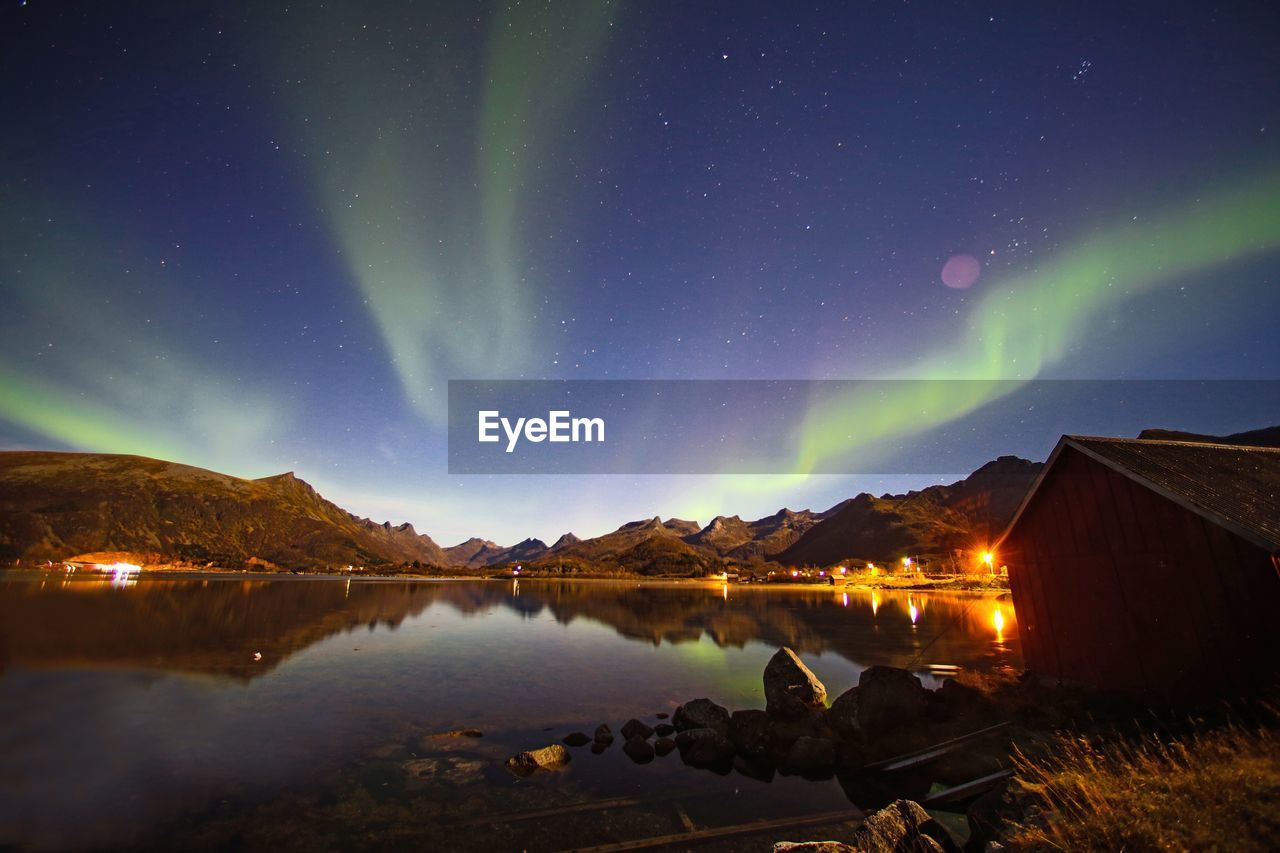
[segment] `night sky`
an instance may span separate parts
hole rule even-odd
[[[0,311],[0,447],[142,453],[254,478],[291,469],[340,505],[377,519],[408,520],[446,545],[475,534],[500,541],[598,534],[636,517],[770,514],[781,506],[824,508],[861,490],[898,490],[936,477],[777,476],[448,476],[444,459],[448,379],[1280,378],[1280,57],[1277,22],[1262,3],[546,3],[9,2],[0,11]],[[1223,433],[1280,422],[1280,413],[1207,409],[1181,423],[1150,423],[1145,412],[1111,413],[1100,427],[1064,411],[1060,428],[993,433],[988,452],[1044,457],[1060,432],[1101,427],[1128,434],[1153,425]],[[796,413],[813,440],[848,433],[827,413]]]

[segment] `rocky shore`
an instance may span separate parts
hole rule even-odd
[[[873,762],[931,745],[954,735],[996,722],[997,710],[982,691],[950,679],[936,690],[926,689],[918,677],[905,669],[875,665],[863,671],[857,683],[831,699],[826,687],[790,648],[781,647],[762,672],[766,708],[731,710],[704,696],[682,703],[669,715],[660,712],[654,725],[635,717],[623,724],[616,736],[608,724],[602,724],[591,734],[573,731],[556,744],[514,756],[506,766],[519,775],[557,768],[572,759],[570,749],[585,747],[598,754],[620,741],[622,750],[636,764],[646,764],[675,752],[690,767],[722,774],[734,772],[766,783],[779,773],[817,780],[838,777],[859,807],[888,809],[883,817],[869,816],[864,831],[899,838],[904,846],[879,846],[865,849],[959,849],[917,803],[901,794],[923,797],[934,778],[908,772],[887,777],[867,766]],[[988,773],[1003,766],[1009,744],[977,744],[950,772],[958,778]],[[973,838],[989,836],[991,827],[978,814],[970,820]]]

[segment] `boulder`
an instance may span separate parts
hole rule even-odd
[[[563,737],[562,742],[570,746],[576,747],[584,745],[591,742],[591,738],[583,732],[575,732]]]
[[[875,737],[916,721],[924,715],[929,704],[930,695],[918,678],[905,669],[886,666],[872,666],[861,674],[858,685],[843,694],[834,701],[828,713],[828,719],[832,728],[843,737]]]
[[[681,732],[697,729],[710,729],[725,737],[728,737],[730,717],[728,710],[708,699],[700,698],[689,702],[677,708],[672,720],[677,731]]]
[[[782,647],[772,657],[765,668],[763,678],[767,712],[772,716],[788,719],[824,709],[827,693],[824,685],[800,660],[790,648]]]
[[[847,740],[857,740],[863,735],[858,721],[859,691],[858,686],[854,686],[837,697],[832,703],[827,712],[827,719],[831,728],[838,736]]]
[[[852,845],[853,849],[883,851],[895,853],[959,853],[959,848],[944,827],[935,820],[915,801],[899,799],[865,818],[862,825],[856,832]]]
[[[539,769],[552,769],[562,766],[570,761],[570,755],[567,749],[561,744],[553,744],[539,749],[522,752],[508,759],[505,764],[507,768],[518,775],[526,776]]]
[[[784,754],[799,737],[832,738],[833,733],[824,713],[811,712],[791,719],[770,718],[772,743],[772,752]]]
[[[666,737],[660,737],[654,741],[653,748],[657,756],[661,757],[666,755],[676,749],[676,743],[672,738]]]
[[[992,706],[991,700],[979,689],[960,683],[955,678],[945,680],[935,693],[938,701],[942,704],[950,716],[974,713],[983,713],[989,711]]]
[[[758,710],[740,710],[732,713],[730,720],[730,738],[739,754],[760,758],[768,755],[773,741],[770,717],[766,712]]]
[[[706,767],[730,761],[734,754],[733,744],[727,737],[710,728],[697,728],[682,731],[675,737],[675,742],[685,763],[698,767]]]
[[[595,730],[593,739],[596,744],[601,744],[605,746],[612,744],[614,737],[608,724],[602,724]]]
[[[661,737],[668,737],[676,732],[675,726],[665,723],[660,723],[654,727],[654,732]]]
[[[621,733],[624,739],[628,741],[636,737],[646,739],[653,734],[654,729],[646,724],[634,718],[622,726]]]
[[[644,737],[637,735],[627,740],[623,747],[624,752],[637,764],[646,764],[654,760],[655,750]]]
[[[800,772],[819,772],[831,769],[836,764],[836,747],[830,739],[802,736],[796,740],[786,754],[783,764],[785,769]]]

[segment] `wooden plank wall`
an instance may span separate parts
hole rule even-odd
[[[1182,701],[1231,697],[1264,689],[1275,679],[1280,648],[1280,576],[1270,553],[1067,446],[1001,547],[1000,560],[1008,566],[1027,668],[1155,700]]]

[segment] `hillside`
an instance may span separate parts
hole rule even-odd
[[[773,515],[750,522],[744,521],[738,516],[718,516],[696,533],[685,537],[687,543],[696,547],[714,552],[719,556],[740,561],[766,560],[772,558],[793,544],[809,529],[819,522],[822,516],[805,509],[799,512],[784,508]]]
[[[1043,464],[1007,455],[985,465],[965,479],[949,485],[935,486],[901,495],[885,495],[878,498],[864,493],[847,502],[806,531],[794,544],[777,554],[775,560],[786,565],[827,565],[851,559],[885,562],[907,555],[942,556],[955,549],[982,549],[1008,522]]]
[[[1280,426],[1273,426],[1222,436],[1217,436],[1166,429],[1146,429],[1139,434],[1138,438],[1144,439],[1227,444],[1250,446],[1273,447],[1280,446]]]
[[[502,553],[505,549],[490,540],[484,540],[477,537],[473,537],[455,546],[444,548],[444,552],[451,565],[471,565],[480,566],[487,565],[493,556]]]
[[[947,560],[957,550],[980,549],[1003,530],[1043,464],[1007,456],[991,461],[961,481],[898,495],[858,495],[821,512],[785,509],[751,522],[735,516],[718,516],[705,526],[689,520],[652,518],[631,522],[606,535],[584,540],[566,532],[551,547],[534,538],[507,547],[476,537],[444,550],[410,525],[379,524],[336,507],[291,473],[250,481],[189,466],[135,456],[17,451],[0,453],[0,560],[60,560],[94,551],[146,554],[150,560],[234,568],[265,562],[286,568],[330,569],[348,566],[480,569],[516,564],[571,574],[590,572],[687,575],[717,572],[732,564],[768,561],[791,566],[830,565],[847,560],[892,561],[908,555]],[[1167,430],[1146,430],[1139,437],[1259,445],[1280,443],[1280,426],[1219,437]]]
[[[472,537],[461,544],[444,549],[450,565],[476,568],[537,559],[546,554],[550,550],[544,542],[535,538],[526,539],[510,547],[501,546],[491,541]]]
[[[530,561],[531,568],[572,567],[581,563],[612,571],[627,571],[642,574],[703,574],[721,569],[724,563],[713,553],[688,544],[683,538],[694,535],[700,530],[696,522],[674,519],[663,522],[659,517],[627,523],[611,533],[590,539],[567,542],[563,536],[556,548],[539,561]]]
[[[86,552],[146,553],[157,559],[240,568],[254,558],[292,569],[414,563],[445,566],[449,558],[429,536],[417,534],[411,525],[380,524],[354,516],[322,498],[311,486],[289,473],[250,481],[189,466],[136,456],[22,451],[0,453],[0,559],[59,560]]]

